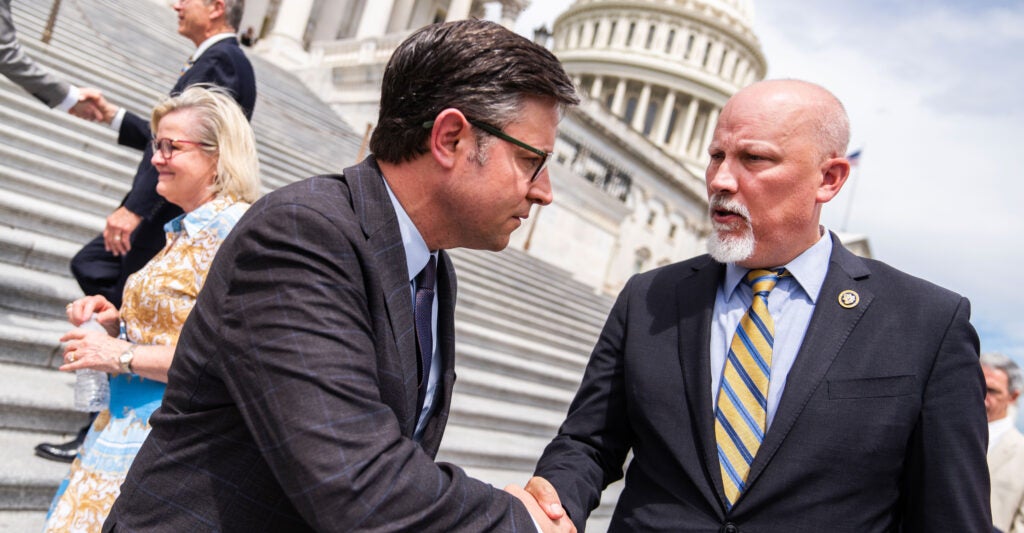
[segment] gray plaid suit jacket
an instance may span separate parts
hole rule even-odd
[[[427,426],[420,446],[410,439],[416,426],[417,360],[411,298],[405,255],[395,214],[376,163],[371,158],[337,176],[318,176],[281,188],[255,203],[222,245],[200,297],[181,334],[162,407],[150,419],[154,429],[135,460],[103,530],[108,531],[532,531],[532,521],[524,507],[507,494],[467,476],[458,466],[433,462],[446,424],[454,380],[454,334],[455,274],[448,254],[440,253],[438,273],[438,339],[444,370],[436,413]]]

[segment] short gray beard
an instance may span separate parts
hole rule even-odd
[[[756,243],[752,227],[749,220],[749,212],[744,205],[717,195],[712,197],[709,203],[709,212],[718,209],[727,210],[742,215],[744,219],[744,231],[738,236],[725,236],[725,232],[736,229],[733,226],[712,222],[712,233],[707,242],[707,249],[712,258],[721,263],[737,263],[747,259],[753,255]]]

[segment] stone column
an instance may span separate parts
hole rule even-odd
[[[616,87],[612,103],[611,110],[613,115],[621,117],[624,108],[625,96],[627,81],[625,78],[620,78]]]
[[[265,38],[259,40],[253,50],[265,58],[285,69],[292,69],[306,65],[310,59],[304,45],[304,36],[311,13],[314,0],[282,0],[276,15],[273,28]]]
[[[353,8],[352,4],[353,0],[335,0],[335,1],[323,3],[319,12],[313,34],[312,40],[317,41],[338,39],[347,16],[352,12]]]
[[[651,84],[645,83],[642,88],[638,101],[631,125],[634,130],[642,133],[643,131],[647,115],[649,110],[651,90]]]
[[[388,23],[391,15],[395,0],[368,0],[364,3],[363,12],[356,33],[356,39],[363,39],[386,34]]]
[[[524,7],[519,0],[504,0],[502,3],[501,18],[501,24],[508,29],[513,30],[516,22]]]
[[[713,136],[720,110],[716,109],[711,109],[708,114],[707,123],[701,145],[698,147],[697,154],[697,159],[703,159],[707,152],[707,147],[709,146]]]
[[[629,29],[629,21],[626,17],[621,17],[616,21],[615,32],[611,37],[610,46],[613,48],[624,48]]]
[[[595,38],[594,47],[603,47],[607,46],[609,35],[611,21],[606,18],[601,18],[597,24],[595,30],[596,33]]]
[[[600,101],[601,95],[603,88],[603,76],[595,76],[593,83],[590,90],[590,96],[592,99]]]
[[[387,29],[388,33],[396,33],[406,30],[412,13],[415,6],[415,0],[395,0],[391,18]]]
[[[652,141],[657,145],[661,146],[665,145],[667,141],[665,138],[667,134],[675,104],[676,96],[675,91],[669,89],[665,99],[663,105],[654,135]]]
[[[690,59],[691,64],[701,68],[704,64],[705,52],[707,48],[708,38],[705,34],[695,34],[695,40]]]
[[[291,41],[301,48],[306,28],[310,17],[313,4],[313,0],[282,0],[278,10],[273,28],[267,38],[276,38]]]
[[[583,26],[583,30],[581,36],[581,47],[590,48],[594,40],[595,33],[597,29],[595,24],[597,23],[593,24],[589,21],[585,21]]]
[[[446,22],[461,20],[468,18],[470,11],[472,0],[451,0],[447,11]]]
[[[688,155],[687,151],[692,135],[696,120],[699,102],[695,96],[690,100],[683,123],[683,128],[678,139],[679,141],[674,151],[685,156]]]

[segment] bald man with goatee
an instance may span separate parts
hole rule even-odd
[[[838,194],[851,173],[846,154],[850,126],[841,102],[824,88],[807,82],[786,80],[759,82],[735,94],[723,108],[710,145],[706,181],[712,230],[708,254],[634,276],[625,286],[594,349],[583,380],[559,433],[546,449],[527,488],[543,502],[559,498],[580,531],[606,486],[623,477],[623,461],[633,452],[609,531],[738,532],[991,532],[986,461],[985,383],[978,362],[978,338],[969,321],[970,303],[961,296],[876,261],[855,256],[820,223],[821,208]]]

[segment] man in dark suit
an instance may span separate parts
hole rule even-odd
[[[509,487],[522,500],[469,477],[455,465],[433,462],[446,424],[454,379],[454,312],[457,279],[445,249],[459,246],[500,251],[534,204],[545,205],[553,199],[545,164],[554,144],[561,107],[577,103],[572,83],[552,53],[495,23],[470,20],[424,27],[397,48],[384,73],[379,120],[370,143],[374,155],[338,175],[314,177],[276,190],[254,204],[221,247],[203,291],[180,336],[162,407],[151,418],[153,430],[136,458],[104,528],[108,531],[535,531],[531,515],[544,530],[571,529],[569,521],[552,522],[526,492]]]
[[[104,111],[104,120],[118,130],[118,143],[144,151],[131,188],[118,209],[109,216],[103,233],[84,247],[71,261],[72,271],[85,294],[101,294],[116,305],[120,304],[125,280],[164,247],[165,238],[163,224],[182,213],[179,208],[166,201],[156,193],[157,173],[150,162],[152,151],[150,144],[152,137],[148,119],[112,105],[90,89],[83,89],[87,96],[95,99]],[[198,47],[186,61],[170,94],[178,94],[188,86],[196,84],[213,84],[227,89],[241,106],[247,118],[251,118],[256,98],[256,86],[252,66],[239,45],[236,35],[236,28],[242,16],[243,0],[182,0],[174,4],[179,23],[178,32],[193,42]]]
[[[849,136],[848,120],[840,102],[829,91],[809,83],[791,80],[760,82],[738,92],[724,107],[714,133],[706,176],[712,226],[709,254],[635,276],[622,291],[593,352],[582,383],[559,433],[546,449],[527,488],[545,502],[553,499],[552,485],[571,519],[581,528],[607,485],[621,478],[628,451],[634,453],[611,523],[610,531],[765,532],[990,532],[983,379],[978,366],[978,337],[969,322],[969,303],[963,297],[875,261],[856,257],[818,223],[822,205],[836,196],[850,173],[844,156]]]
[[[165,245],[164,224],[182,213],[180,208],[156,194],[157,172],[152,165],[152,135],[147,119],[112,105],[96,89],[82,88],[82,92],[87,102],[94,102],[103,111],[103,120],[119,131],[118,143],[141,150],[143,154],[134,177],[132,187],[119,208],[108,216],[104,232],[84,246],[71,260],[71,270],[85,295],[100,294],[119,307],[126,278],[144,265]],[[178,32],[196,44],[197,48],[186,62],[170,94],[177,94],[193,84],[213,84],[227,89],[241,106],[247,118],[251,118],[256,98],[256,85],[252,67],[238,43],[235,30],[241,18],[244,0],[180,0],[174,4],[179,23]],[[42,443],[36,446],[36,454],[46,458],[71,462],[89,429],[87,424],[73,440],[62,444]]]

